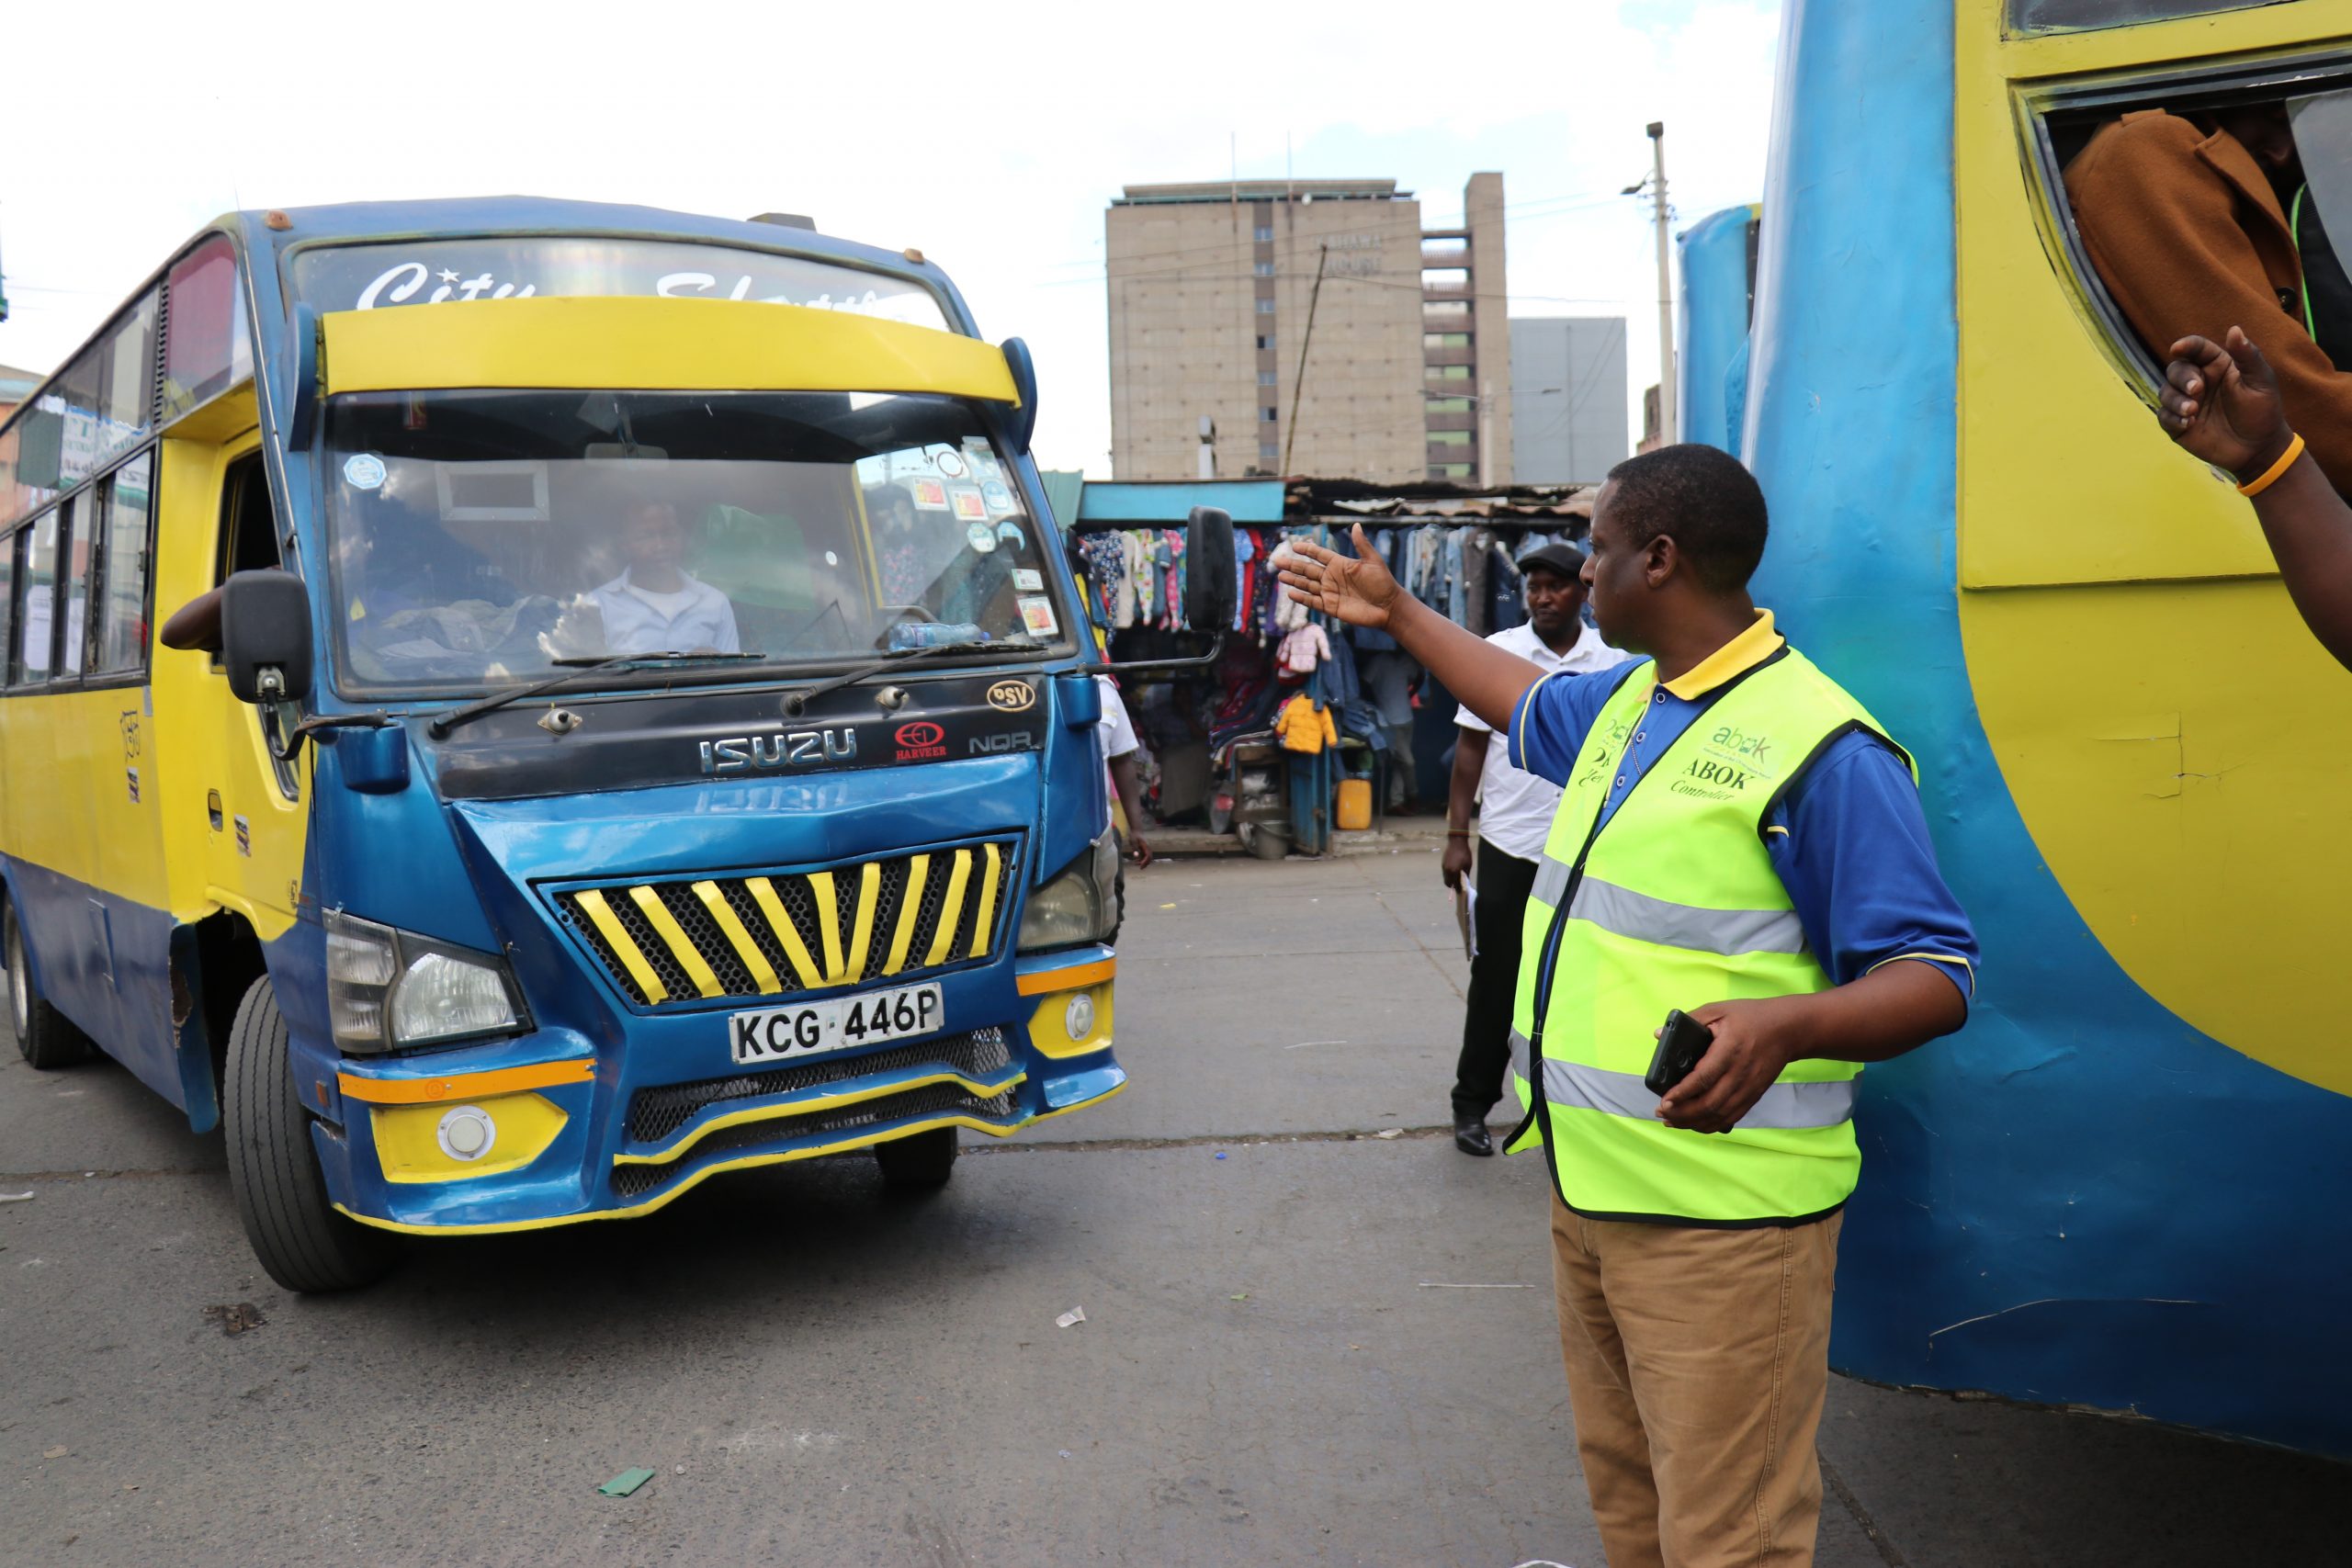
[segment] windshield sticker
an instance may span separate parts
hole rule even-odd
[[[1041,637],[1056,636],[1059,629],[1051,599],[1041,595],[1021,597],[1016,601],[1024,624],[1030,632]]]
[[[985,522],[989,513],[981,494],[976,487],[957,486],[950,491],[954,512],[958,519],[969,522]]]
[[[1022,509],[1006,485],[1000,480],[991,479],[983,485],[982,493],[990,514],[999,515],[1019,513]]]
[[[983,554],[991,553],[997,548],[996,536],[983,521],[967,525],[967,538],[973,549]]]
[[[946,511],[949,507],[946,487],[937,479],[915,478],[909,481],[914,505],[921,510]]]
[[[996,533],[1000,539],[1010,543],[1018,551],[1025,551],[1027,545],[1025,535],[1016,523],[1006,521],[997,525]]]
[[[1025,568],[1015,568],[1012,574],[1015,590],[1025,592],[1040,592],[1043,589],[1043,580],[1041,571]]]
[[[372,453],[356,453],[346,458],[343,469],[345,481],[355,489],[370,491],[379,489],[387,479],[387,468],[383,459]]]

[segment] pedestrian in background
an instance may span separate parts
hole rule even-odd
[[[1097,675],[1102,709],[1097,729],[1110,781],[1114,827],[1120,831],[1122,854],[1139,869],[1150,864],[1154,854],[1142,834],[1143,820],[1141,783],[1137,766],[1140,745],[1115,681],[1106,675]]]
[[[1455,1143],[1464,1154],[1485,1156],[1494,1153],[1486,1118],[1501,1098],[1510,1057],[1509,1036],[1520,964],[1520,932],[1540,856],[1562,793],[1555,785],[1510,763],[1505,737],[1464,705],[1455,717],[1461,731],[1451,778],[1442,877],[1447,887],[1458,889],[1473,873],[1472,840],[1476,838],[1474,954],[1452,1103]],[[1584,621],[1583,553],[1571,545],[1555,542],[1531,552],[1520,561],[1529,619],[1485,639],[1549,672],[1606,671],[1628,659]],[[1478,828],[1468,827],[1475,809]]]
[[[1551,672],[1470,634],[1404,593],[1381,563],[1294,541],[1281,570],[1286,591],[1339,619],[1385,630],[1486,723],[1507,729],[1511,761],[1565,788],[1528,903],[1511,1048],[1531,1114],[1510,1148],[1543,1147],[1553,1182],[1552,1243],[1561,1337],[1579,1454],[1611,1568],[1792,1568],[1812,1562],[1823,1495],[1815,1439],[1822,1412],[1839,1215],[1860,1168],[1851,1114],[1860,1064],[1889,1059],[1962,1026],[1973,981],[1974,935],[1937,870],[1910,761],[1860,705],[1787,644],[1747,592],[1768,532],[1763,494],[1736,458],[1683,444],[1635,457],[1613,468],[1597,502],[1585,575],[1602,636],[1647,658],[1604,672]],[[1702,1056],[1660,1097],[1644,1084],[1668,1010],[1679,1010],[1711,1032]]]

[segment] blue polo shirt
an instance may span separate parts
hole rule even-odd
[[[1788,892],[1813,953],[1834,984],[1844,985],[1889,962],[1908,958],[1931,963],[1971,1000],[1979,952],[1972,926],[1940,875],[1913,778],[1904,760],[1868,734],[1849,732],[1838,738],[1800,772],[1764,818],[1763,830],[1773,867]],[[1760,611],[1751,626],[1681,677],[1655,688],[1601,808],[1604,824],[1658,757],[1709,708],[1732,679],[1763,661],[1784,645],[1769,612]],[[1626,680],[1654,681],[1656,666],[1646,661],[1600,672],[1548,674],[1530,687],[1512,714],[1508,753],[1514,765],[1565,787],[1585,741],[1606,702]]]

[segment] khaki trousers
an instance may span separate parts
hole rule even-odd
[[[1815,1436],[1824,1406],[1836,1250],[1843,1214],[1797,1226],[1729,1230],[1595,1220],[1569,1212],[1553,1200],[1554,1263],[1562,1345],[1580,1457],[1610,1568],[1801,1568],[1813,1562],[1822,1498]]]

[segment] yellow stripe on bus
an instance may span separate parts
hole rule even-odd
[[[854,981],[863,976],[870,951],[872,931],[879,903],[880,864],[876,862],[867,862],[861,870],[856,910],[846,972],[848,978]]]
[[[605,941],[617,956],[650,1004],[668,999],[669,993],[644,954],[611,909],[601,890],[590,889],[579,892],[575,898]]]
[[[907,886],[903,894],[889,951],[882,973],[886,975],[897,974],[904,967],[919,914],[931,859],[927,852],[910,856]]]
[[[650,886],[640,885],[629,888],[629,897],[705,998],[724,994],[716,974]]]
[[[969,850],[956,850],[933,943],[925,960],[926,966],[937,965],[946,961],[951,951],[968,882],[973,856]]]
[[[989,843],[983,846],[985,867],[973,938],[967,956],[975,959],[986,956],[991,937],[1001,868],[1001,851],[998,844]]]
[[[692,885],[693,891],[707,911],[763,993],[781,992],[782,983],[714,881],[704,880]]]
[[[840,985],[844,978],[838,905],[834,874],[829,871],[810,874],[808,879],[817,908],[818,921],[824,960],[824,978],[828,985]]]
[[[787,955],[803,987],[818,988],[824,983],[806,946],[769,879],[765,877],[751,877],[745,883]]]

